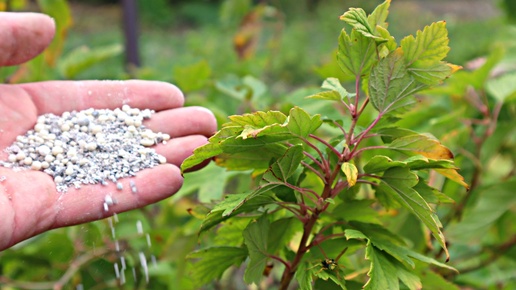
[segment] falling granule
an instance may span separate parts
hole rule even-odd
[[[83,290],[84,288],[85,287],[81,284],[79,284],[76,286],[76,290]]]
[[[140,235],[144,234],[143,233],[143,225],[141,221],[142,220],[138,220],[136,223],[137,233]]]
[[[155,256],[153,255],[151,255],[151,260],[153,267],[157,268],[158,264],[157,266],[157,260]]]
[[[114,264],[115,274],[117,279],[121,278],[120,277],[120,274],[118,266],[118,263],[115,262]]]
[[[144,253],[143,252],[139,252],[139,256],[141,265],[144,271],[147,284],[149,281],[149,275],[147,261]]]
[[[150,236],[147,232],[146,236],[147,244],[150,249],[151,246],[151,241]]]
[[[120,284],[123,285],[124,285],[126,280],[125,277],[125,272],[123,268],[121,271],[120,280]]]
[[[134,281],[137,282],[137,278],[136,271],[135,267],[132,267],[132,272]]]
[[[158,132],[154,132],[142,125],[143,121],[149,119],[154,111],[147,109],[142,110],[125,105],[113,110],[92,108],[81,111],[65,112],[60,116],[49,114],[39,116],[34,127],[24,135],[17,137],[15,142],[5,149],[8,154],[7,161],[0,161],[0,165],[15,170],[28,169],[42,171],[53,177],[58,192],[66,192],[70,186],[77,188],[89,184],[98,184],[107,185],[109,181],[114,182],[119,190],[123,189],[123,185],[117,181],[121,178],[135,176],[140,170],[153,167],[166,162],[166,158],[158,154],[150,146],[165,142],[170,139],[170,135]],[[133,181],[131,185],[131,192],[138,193]],[[111,205],[106,199],[104,210],[108,210]]]
[[[8,178],[5,176],[0,176],[0,182],[2,182],[6,180]]]

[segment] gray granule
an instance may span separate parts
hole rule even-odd
[[[140,110],[125,105],[120,109],[111,110],[105,109],[90,109],[82,111],[65,112],[60,116],[49,114],[39,116],[34,128],[22,136],[18,136],[13,144],[5,149],[9,155],[7,161],[0,161],[0,165],[14,170],[29,169],[42,171],[52,176],[59,192],[66,192],[71,185],[78,189],[84,184],[98,184],[107,185],[108,181],[116,183],[118,179],[136,175],[140,170],[153,167],[166,162],[164,157],[156,153],[154,149],[147,147],[168,141],[171,137],[167,134],[153,132],[142,125],[143,120],[150,118],[154,111],[148,109]],[[137,189],[131,185],[133,193]]]

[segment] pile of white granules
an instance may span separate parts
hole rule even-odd
[[[143,120],[150,118],[154,111],[147,109],[142,110],[125,105],[120,109],[111,110],[105,109],[89,109],[82,111],[65,112],[60,116],[49,114],[39,116],[34,128],[28,131],[25,135],[17,137],[15,142],[5,150],[9,155],[7,161],[0,161],[0,165],[15,170],[25,169],[40,170],[52,176],[59,192],[66,192],[71,185],[78,189],[83,184],[101,184],[106,185],[109,180],[116,183],[118,179],[135,175],[140,170],[153,167],[166,162],[165,157],[158,154],[150,146],[160,143],[166,143],[170,138],[169,134],[156,133],[142,125]]]

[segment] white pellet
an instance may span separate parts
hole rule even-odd
[[[13,154],[10,154],[8,157],[8,161],[12,163],[16,162],[17,158],[17,155]]]
[[[31,165],[31,169],[36,170],[40,170],[42,167],[42,163],[38,161],[33,161]]]
[[[17,161],[21,161],[21,160],[25,159],[26,156],[24,152],[21,151],[16,154],[16,159]]]
[[[64,149],[60,146],[56,146],[52,148],[52,154],[55,156],[64,152]]]
[[[145,138],[146,139],[141,139],[140,142],[141,145],[146,146],[150,146],[154,145],[155,141],[154,143],[154,140],[149,139]]]
[[[48,146],[44,145],[42,145],[38,147],[37,150],[40,155],[45,156],[49,154],[50,154],[51,150]]]
[[[91,151],[95,150],[97,147],[97,143],[93,142],[90,142],[86,144],[85,149]]]

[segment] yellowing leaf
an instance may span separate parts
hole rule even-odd
[[[346,162],[342,164],[341,169],[345,175],[346,175],[349,186],[350,187],[354,186],[356,183],[358,176],[358,171],[355,165],[351,163],[347,162]]]
[[[437,140],[426,135],[418,134],[406,136],[394,140],[391,144],[388,145],[390,148],[402,151],[411,155],[421,155],[431,159],[439,160],[442,159],[453,159],[453,155],[451,151]]]
[[[464,181],[464,177],[458,173],[459,172],[455,169],[434,169],[435,171],[453,181],[456,182],[467,189],[469,189],[469,185]]]

